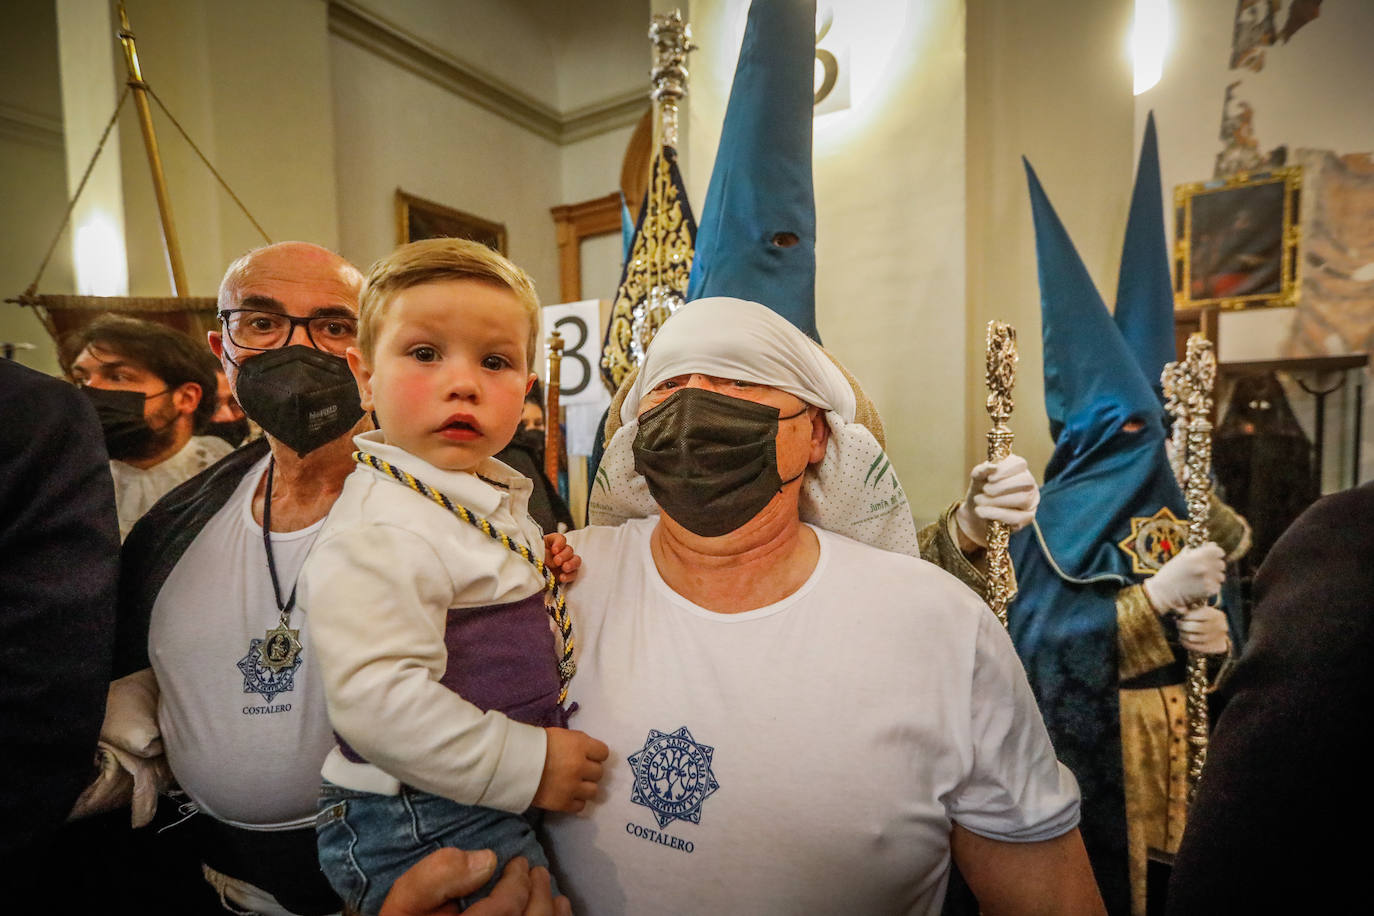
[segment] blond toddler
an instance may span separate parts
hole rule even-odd
[[[580,562],[560,534],[544,536],[526,511],[532,483],[492,457],[509,443],[518,428],[537,340],[538,299],[527,275],[507,259],[474,241],[441,239],[410,243],[373,266],[362,291],[358,346],[346,352],[366,410],[372,410],[380,428],[355,438],[362,460],[345,484],[301,572],[301,601],[310,622],[337,744],[325,760],[317,829],[321,867],[351,912],[377,913],[392,882],[423,856],[442,846],[496,850],[499,871],[516,855],[547,865],[527,810],[579,811],[595,794],[608,748],[582,732],[567,729],[559,663],[559,634],[550,626],[542,576],[528,559],[424,493],[440,494],[556,570],[561,581],[571,580]]]

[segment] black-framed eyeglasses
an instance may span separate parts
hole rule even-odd
[[[304,327],[308,339],[316,348],[342,356],[347,348],[354,345],[357,339],[358,318],[350,316],[328,315],[304,317],[296,317],[277,312],[252,309],[225,309],[217,313],[232,344],[239,349],[263,351],[285,347],[291,339],[297,326]]]

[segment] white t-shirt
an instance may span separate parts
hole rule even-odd
[[[149,656],[160,687],[158,718],[168,761],[180,785],[204,811],[225,822],[257,829],[283,829],[313,824],[320,783],[319,767],[333,743],[322,688],[303,609],[294,608],[288,624],[300,630],[300,665],[275,675],[261,664],[254,644],[279,623],[279,615],[268,570],[261,526],[252,518],[252,497],[268,464],[266,457],[245,476],[229,500],[189,545],[159,593],[153,608],[149,634]],[[273,554],[285,601],[321,525],[317,523],[303,530],[272,534]]]
[[[228,454],[233,448],[225,440],[212,436],[194,436],[174,455],[153,467],[142,469],[118,460],[110,460],[110,467],[114,482],[121,541],[126,538],[133,526],[163,495]]]
[[[658,575],[648,541],[656,517],[568,535],[585,563],[570,596],[580,655],[570,694],[582,707],[570,724],[608,743],[613,752],[597,800],[580,816],[550,816],[547,842],[562,887],[578,912],[617,913],[938,913],[945,893],[952,821],[987,837],[1017,842],[1050,839],[1077,826],[1079,794],[1073,776],[1057,761],[1012,642],[990,611],[962,584],[933,565],[817,530],[821,550],[817,569],[798,591],[774,605],[739,614],[712,613],[675,594]]]

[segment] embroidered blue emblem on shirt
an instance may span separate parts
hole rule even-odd
[[[248,653],[235,663],[244,676],[244,693],[259,693],[268,704],[279,694],[292,691],[294,687],[294,676],[303,661],[299,653],[295,656],[293,665],[276,670],[263,664],[259,646],[264,641],[254,637],[251,641]]]
[[[697,743],[685,726],[670,734],[651,729],[643,749],[629,756],[628,761],[634,775],[631,802],[652,809],[661,829],[676,819],[700,824],[702,802],[720,787],[711,770],[714,747]]]

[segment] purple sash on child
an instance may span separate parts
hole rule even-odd
[[[560,689],[555,641],[545,604],[543,590],[525,599],[509,604],[450,610],[445,637],[450,659],[441,683],[481,709],[501,711],[516,721],[543,727],[566,727],[567,715],[557,702]]]
[[[525,599],[513,603],[449,610],[444,641],[448,650],[448,665],[440,683],[484,711],[497,710],[518,722],[543,727],[566,727],[569,713],[557,702],[560,689],[557,664],[557,650],[542,590]],[[367,761],[335,734],[341,750],[347,759],[357,763]]]

